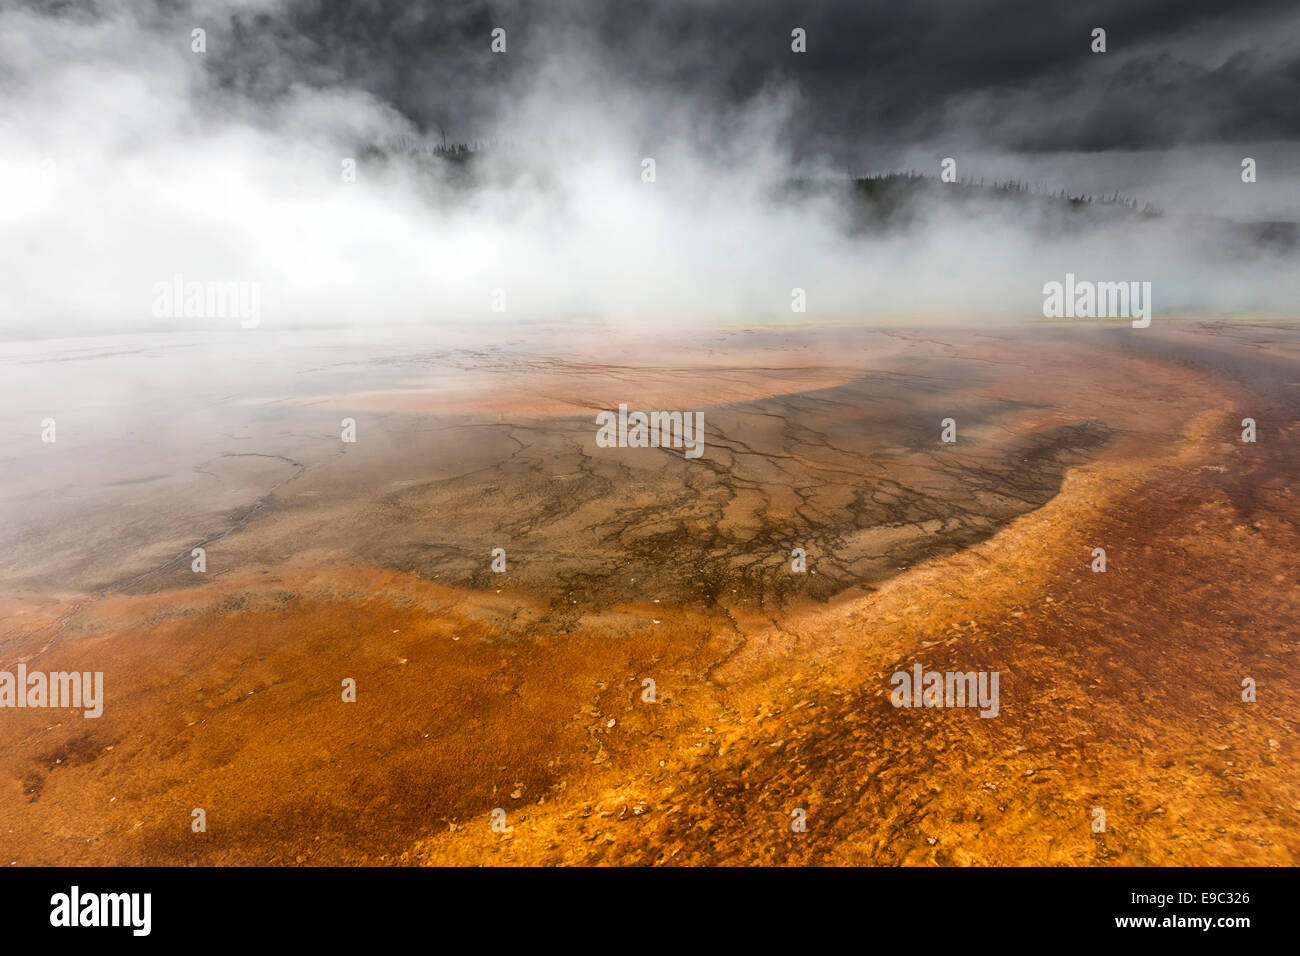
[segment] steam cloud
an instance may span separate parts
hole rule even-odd
[[[1062,134],[1059,153],[1023,139],[1027,126],[1060,110],[1000,77],[953,91],[928,114],[903,123],[876,101],[876,122],[858,127],[846,105],[860,89],[847,75],[842,46],[829,73],[804,75],[788,44],[791,26],[810,29],[810,59],[837,31],[825,10],[809,23],[765,13],[762,56],[754,52],[754,27],[733,4],[704,4],[704,22],[749,25],[694,35],[681,9],[655,9],[621,31],[585,4],[467,6],[459,13],[426,14],[378,5],[352,23],[315,22],[312,6],[232,0],[158,8],[109,1],[88,12],[65,7],[10,6],[0,13],[0,252],[0,329],[17,336],[194,328],[204,323],[153,314],[153,287],[181,274],[186,280],[259,283],[265,328],[491,321],[491,292],[503,289],[512,320],[588,316],[608,322],[977,319],[1039,316],[1042,285],[1069,272],[1104,279],[1153,281],[1155,311],[1292,311],[1300,289],[1294,244],[1267,244],[1227,225],[1227,218],[1280,218],[1297,180],[1290,130],[1265,118],[1239,131],[1226,95],[1188,123],[1185,143],[1162,115],[1153,144],[1116,142],[1114,128],[1099,133],[1100,154]],[[1053,189],[1128,191],[1176,208],[1181,197],[1213,197],[1209,208],[1190,202],[1159,217],[1065,215],[1036,200],[949,202],[936,189],[921,193],[903,225],[860,220],[846,175],[912,167],[934,177],[944,156],[954,156],[962,178],[1025,178]],[[1199,19],[1187,26],[1185,43],[1249,88],[1250,73]],[[1166,37],[1096,67],[1099,86],[1141,67],[1143,51],[1167,66],[1171,53]],[[1055,89],[1075,104],[1088,69],[1086,27],[1068,41],[1080,51]],[[462,165],[426,154],[447,138],[503,140]],[[1232,35],[1245,42],[1295,18],[1266,3]],[[1238,163],[1248,154],[1261,162],[1261,182],[1241,184]],[[791,289],[806,289],[809,314],[791,316]],[[1289,46],[1262,57],[1271,67],[1296,61]],[[491,54],[490,31],[507,29],[507,53]],[[207,30],[207,53],[191,52],[191,29]],[[839,79],[846,94],[827,105],[826,85]],[[656,182],[641,181],[644,158],[656,160]],[[348,158],[358,162],[355,183],[340,175]],[[771,68],[748,69],[757,55]]]

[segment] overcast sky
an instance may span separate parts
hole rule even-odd
[[[1085,3],[1045,3],[1040,0],[922,0],[908,3],[855,0],[779,3],[754,0],[487,2],[420,3],[383,2],[254,4],[214,22],[231,36],[231,50],[209,63],[220,82],[255,98],[281,97],[294,83],[352,86],[377,95],[426,130],[442,125],[454,140],[513,135],[511,108],[548,83],[559,96],[585,96],[611,82],[669,101],[678,100],[725,137],[728,116],[739,107],[780,94],[797,102],[776,134],[796,158],[826,158],[833,168],[864,172],[897,167],[923,149],[988,156],[1150,151],[1186,152],[1188,160],[1221,148],[1263,145],[1275,167],[1289,170],[1300,131],[1300,6],[1292,0],[1095,0]],[[492,55],[488,36],[496,26],[507,30],[507,56]],[[807,53],[792,53],[790,31],[797,26],[807,30]],[[1106,29],[1107,53],[1092,53],[1091,32]],[[657,117],[642,117],[651,140]]]

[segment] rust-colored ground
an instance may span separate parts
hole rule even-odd
[[[315,426],[284,418],[241,420],[258,462],[193,452],[232,496],[229,508],[159,477],[152,508],[127,521],[103,506],[138,473],[176,475],[135,460],[123,471],[56,484],[84,545],[40,533],[40,514],[25,515],[8,538],[0,668],[104,670],[108,700],[98,721],[60,710],[0,710],[0,863],[411,863],[1295,864],[1300,847],[1300,770],[1293,731],[1300,700],[1295,658],[1300,548],[1294,327],[1205,323],[1146,330],[907,331],[839,343],[832,363],[816,334],[729,333],[710,343],[736,392],[690,385],[691,375],[623,366],[603,380],[587,356],[550,357],[547,388],[599,407],[704,408],[711,442],[703,460],[595,449],[590,419],[538,401],[536,380],[496,388],[488,413],[404,403],[376,422],[341,389],[308,389],[330,406],[316,456],[273,450]],[[893,708],[888,675],[918,662],[932,670],[998,670],[1001,714]],[[350,408],[361,408],[362,441],[342,450],[325,436]],[[200,584],[177,554],[208,537],[210,570]],[[760,391],[763,352],[780,355],[782,389]],[[268,396],[278,415],[303,415],[302,396]],[[939,445],[938,420],[957,417],[959,444]],[[809,575],[790,574],[789,549],[807,548]],[[507,574],[489,572],[491,547],[510,554]],[[1246,415],[1260,423],[1256,445],[1238,441]],[[118,541],[118,567],[82,559],[86,549],[109,557]],[[1092,548],[1107,549],[1107,572],[1090,571]],[[807,833],[791,832],[792,809],[807,811]],[[206,810],[207,833],[191,832],[191,810]],[[1258,682],[1258,701],[1241,701],[1242,678]],[[341,701],[343,679],[356,679],[357,703]],[[1092,809],[1106,810],[1107,832],[1092,832]],[[492,830],[492,809],[504,809],[507,833]],[[655,681],[657,702],[642,701],[644,679]],[[384,383],[350,393],[390,394]]]

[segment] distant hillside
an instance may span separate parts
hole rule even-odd
[[[1300,250],[1300,223],[1288,221],[1242,223],[1214,216],[1169,216],[1148,202],[1116,192],[1098,195],[1046,190],[1031,183],[963,179],[950,183],[912,171],[832,180],[791,179],[776,190],[773,198],[790,201],[816,196],[836,199],[853,234],[905,230],[938,211],[975,216],[1001,212],[1046,232],[1169,218],[1191,224],[1194,228],[1221,233],[1231,253],[1245,254],[1253,250],[1287,253]],[[482,142],[427,145],[405,138],[383,146],[370,145],[359,152],[362,161],[386,165],[400,161],[426,170],[440,182],[469,190],[482,184],[481,162],[489,152],[496,161],[496,173],[508,180],[526,175],[532,184],[544,188],[554,177],[530,167],[526,148],[512,142]]]
[[[1119,192],[1101,195],[1071,194],[1063,190],[1054,192],[1016,181],[992,182],[961,180],[947,184],[936,177],[907,172],[838,180],[793,180],[780,191],[785,198],[816,195],[841,197],[847,192],[852,201],[845,205],[845,214],[854,233],[906,229],[929,215],[948,212],[976,216],[1003,213],[1046,233],[1125,223],[1167,220],[1221,235],[1230,252],[1243,253],[1253,249],[1287,253],[1300,250],[1300,222],[1238,222],[1221,217],[1173,215]]]

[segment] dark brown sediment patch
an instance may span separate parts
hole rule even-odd
[[[593,415],[537,414],[532,384],[501,388],[493,401],[519,406],[513,414],[356,413],[361,439],[351,446],[326,433],[308,440],[312,428],[335,428],[350,400],[330,398],[328,411],[279,402],[253,411],[234,408],[252,419],[230,429],[249,438],[238,452],[203,446],[195,464],[176,467],[187,479],[142,490],[111,477],[106,486],[89,481],[52,506],[20,515],[7,541],[11,584],[33,587],[51,579],[93,590],[140,591],[192,585],[189,551],[203,545],[212,556],[212,572],[293,562],[377,564],[470,588],[506,586],[584,608],[644,599],[779,607],[791,601],[823,601],[846,588],[877,583],[925,558],[966,547],[1053,496],[1066,468],[1087,460],[1130,427],[1132,397],[1164,389],[1158,365],[1086,349],[1038,329],[1017,335],[907,333],[894,330],[842,349],[837,366],[804,366],[801,379],[827,378],[827,386],[753,398],[760,385],[787,387],[789,373],[740,363],[773,361],[766,346],[712,358],[731,371],[705,389],[692,383],[701,373],[666,375],[662,366],[608,370],[602,387],[592,363],[547,362],[549,378],[572,377],[569,388],[636,408],[699,411],[706,417],[704,457],[689,461],[676,449],[598,449]],[[820,556],[811,574],[787,573],[792,549]],[[496,546],[508,552],[508,575],[493,575],[488,558]],[[957,445],[938,440],[944,418],[957,421]],[[1126,378],[1148,382],[1120,395],[1114,384]],[[776,359],[787,363],[793,349],[781,338]],[[1181,398],[1175,386],[1158,400],[1175,405]],[[715,403],[691,406],[705,392]]]

